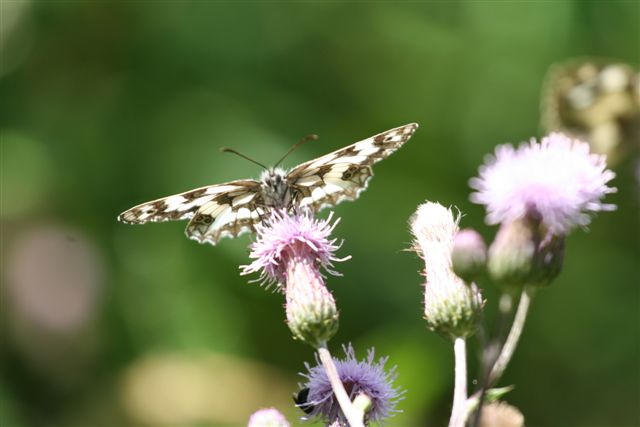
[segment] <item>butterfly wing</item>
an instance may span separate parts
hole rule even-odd
[[[266,210],[262,184],[254,180],[239,180],[221,184],[204,187],[141,204],[126,211],[118,216],[118,220],[125,223],[138,224],[149,222],[190,219],[185,232],[190,239],[214,245],[223,237],[234,237],[245,232],[254,230],[254,224],[260,221]],[[415,131],[417,124],[409,124],[379,134],[295,167],[286,176],[287,186],[292,195],[292,202],[295,206],[319,209],[327,205],[334,205],[344,200],[354,200],[363,191],[372,175],[371,165],[388,156],[405,143]]]
[[[204,187],[141,204],[126,211],[118,216],[118,220],[125,223],[136,224],[174,220],[190,219],[185,232],[189,238],[202,243],[208,242],[214,245],[223,237],[234,237],[242,233],[253,229],[253,224],[263,215],[260,187],[260,182],[253,180],[239,180],[226,183]]]
[[[209,243],[214,245],[223,237],[235,237],[246,232],[254,231],[254,225],[261,220],[266,211],[265,209],[259,182],[247,179],[244,183],[250,182],[252,185],[244,185],[237,190],[221,194],[202,206],[195,214],[187,226],[185,232],[188,237],[201,243]]]
[[[327,206],[335,205],[344,200],[355,200],[366,187],[373,174],[371,169],[372,165],[387,157],[408,141],[418,127],[416,122],[386,131],[313,160],[301,164],[291,170],[287,175],[287,182],[293,193],[298,207],[312,207],[317,210]]]

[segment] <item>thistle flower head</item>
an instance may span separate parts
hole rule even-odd
[[[264,408],[266,409],[261,409],[252,414],[250,418],[248,423],[248,427],[290,427],[290,425],[284,416],[277,409],[273,408]]]
[[[345,354],[345,359],[334,358],[338,375],[351,399],[362,393],[371,399],[371,406],[366,415],[367,421],[380,422],[397,412],[396,405],[403,397],[404,392],[393,386],[393,381],[397,378],[396,366],[385,372],[384,366],[389,358],[385,357],[381,358],[376,362],[373,348],[368,351],[367,358],[360,361],[356,359],[355,352],[352,346],[348,345],[343,347]],[[323,419],[327,424],[345,420],[335,397],[328,377],[322,364],[316,359],[316,366],[306,364],[307,372],[300,374],[307,379],[306,383],[300,385],[306,396],[306,402],[298,405],[306,409],[311,417]]]
[[[459,215],[456,219],[451,210],[437,203],[427,202],[420,206],[410,220],[411,230],[415,239],[415,249],[425,262],[425,274],[426,278],[424,295],[425,317],[429,328],[448,338],[466,337],[475,332],[478,316],[483,306],[483,301],[479,291],[475,285],[468,285],[452,271],[452,251],[454,244],[454,238],[458,230]]]
[[[333,262],[347,260],[334,257],[334,253],[340,246],[329,236],[338,222],[331,222],[332,214],[325,220],[317,220],[307,213],[297,213],[290,215],[284,211],[274,210],[264,223],[256,225],[257,239],[251,246],[250,257],[255,260],[249,265],[243,266],[241,274],[260,272],[259,280],[268,284],[277,283],[278,288],[286,293],[286,311],[287,323],[295,338],[315,347],[322,345],[332,338],[338,328],[338,313],[334,298],[325,286],[321,268],[333,275],[340,275],[332,269]]]
[[[329,237],[339,220],[332,222],[332,212],[326,220],[317,219],[306,213],[298,213],[290,215],[283,211],[273,210],[264,223],[256,225],[256,241],[250,245],[250,257],[253,263],[241,267],[241,275],[259,272],[259,281],[268,285],[276,283],[282,291],[286,280],[287,262],[293,257],[304,258],[314,265],[334,275],[340,275],[332,269],[333,262],[346,260],[350,257],[340,259],[335,257],[334,253],[341,245]]]
[[[606,168],[605,156],[590,153],[589,144],[568,137],[560,133],[552,133],[539,143],[532,139],[529,144],[522,144],[516,150],[510,145],[502,145],[497,147],[493,156],[489,156],[484,165],[480,167],[479,176],[471,179],[470,184],[477,192],[471,194],[471,200],[476,203],[485,205],[487,210],[486,222],[493,224],[513,222],[526,216],[540,217],[543,224],[555,234],[566,234],[575,226],[587,226],[590,222],[590,214],[594,212],[614,210],[615,205],[601,203],[601,199],[607,194],[615,192],[615,188],[608,187],[607,183],[614,178],[615,174]]]

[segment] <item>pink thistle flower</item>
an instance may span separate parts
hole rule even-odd
[[[332,222],[333,213],[325,220],[316,219],[306,213],[297,213],[291,216],[282,211],[274,210],[264,223],[256,225],[256,241],[250,245],[250,258],[254,260],[250,265],[241,266],[241,274],[245,275],[259,272],[260,276],[257,280],[268,285],[275,284],[283,291],[286,282],[287,270],[287,264],[293,259],[303,259],[317,269],[321,268],[333,275],[341,275],[333,269],[333,262],[347,261],[351,257],[339,258],[335,257],[334,252],[342,246],[336,243],[337,239],[328,238],[340,219]]]
[[[590,222],[590,214],[599,211],[610,211],[615,209],[615,205],[602,203],[601,199],[607,194],[615,192],[615,188],[608,187],[607,183],[615,177],[614,173],[606,168],[605,156],[590,153],[588,144],[568,137],[560,133],[552,133],[539,143],[532,139],[529,144],[522,144],[516,149],[509,145],[502,145],[497,147],[493,156],[488,156],[484,165],[480,167],[479,176],[471,179],[470,186],[477,191],[471,194],[471,200],[476,203],[485,205],[487,210],[486,220],[490,224],[509,223],[527,216],[539,217],[544,225],[555,234],[564,235],[577,226],[587,226]]]
[[[250,257],[255,260],[249,265],[243,266],[241,274],[260,272],[258,280],[268,284],[277,283],[278,289],[284,290],[286,297],[286,311],[287,323],[295,338],[316,347],[322,346],[334,335],[338,328],[338,313],[334,298],[325,286],[321,268],[333,275],[340,275],[332,269],[334,261],[342,261],[349,258],[338,259],[333,254],[341,246],[328,237],[338,222],[331,222],[332,214],[325,220],[318,220],[305,213],[290,215],[281,211],[274,211],[264,224],[257,225],[257,239],[251,246]]]

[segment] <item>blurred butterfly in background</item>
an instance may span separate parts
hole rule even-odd
[[[595,152],[607,155],[609,164],[615,163],[626,156],[630,149],[637,149],[640,142],[640,72],[627,64],[599,59],[584,58],[569,60],[563,63],[552,65],[547,74],[541,99],[542,126],[545,132],[559,131],[589,143]]]
[[[272,209],[311,209],[316,211],[328,206],[333,206],[345,200],[355,200],[366,187],[373,174],[371,168],[373,164],[387,157],[403,145],[412,135],[419,125],[412,123],[376,135],[297,166],[288,171],[277,167],[295,148],[307,140],[318,138],[313,135],[298,142],[271,169],[231,149],[222,149],[236,154],[262,166],[264,170],[259,180],[248,179],[207,186],[144,203],[127,210],[118,216],[119,221],[132,224],[190,219],[185,232],[190,239],[214,245],[223,237],[235,237],[245,232],[253,231],[255,225]]]

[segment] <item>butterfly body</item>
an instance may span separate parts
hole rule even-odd
[[[278,168],[265,169],[259,180],[248,179],[208,186],[141,204],[122,213],[117,218],[122,222],[136,224],[173,220],[190,219],[185,232],[188,237],[201,243],[216,244],[222,237],[234,237],[250,230],[272,209],[306,209],[319,210],[327,206],[333,206],[344,200],[355,200],[366,187],[372,175],[371,165],[391,154],[411,137],[418,125],[414,123],[392,129],[299,165],[288,171]]]
[[[283,209],[289,207],[292,195],[291,190],[287,183],[287,172],[281,168],[267,169],[263,172],[260,179],[262,199],[264,206],[279,209]]]

